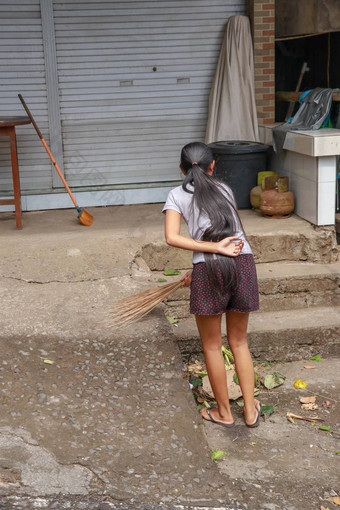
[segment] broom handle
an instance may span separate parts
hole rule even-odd
[[[74,196],[69,187],[59,167],[42,135],[42,134],[37,125],[21,94],[17,94],[27,114],[31,121],[47,152],[65,187],[70,196],[70,197],[76,208],[79,208]]]

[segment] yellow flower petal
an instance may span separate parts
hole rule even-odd
[[[297,389],[301,389],[306,387],[307,385],[307,383],[299,379],[295,381],[294,386]]]

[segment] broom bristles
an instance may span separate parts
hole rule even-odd
[[[114,326],[120,326],[129,324],[142,318],[150,312],[160,303],[176,290],[185,284],[182,280],[177,282],[171,283],[141,292],[135,295],[123,299],[117,303],[111,311],[111,324]]]

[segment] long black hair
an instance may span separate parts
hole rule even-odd
[[[199,213],[207,216],[211,224],[203,233],[201,240],[217,242],[227,237],[234,236],[242,225],[235,207],[225,194],[220,181],[207,173],[210,165],[214,159],[213,154],[208,146],[200,142],[193,142],[184,146],[181,152],[180,168],[186,173],[182,186],[185,192],[193,193],[193,203],[198,209]],[[219,293],[228,288],[238,286],[238,275],[235,258],[218,254],[204,253],[205,260],[210,281],[214,287]],[[192,186],[193,190],[187,187]]]

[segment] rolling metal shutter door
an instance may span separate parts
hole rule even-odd
[[[71,186],[168,182],[179,178],[179,150],[186,142],[204,139],[206,124],[209,92],[227,17],[246,12],[246,0],[213,0],[113,1],[98,1],[72,0],[63,3],[55,0],[54,12],[61,113],[63,134],[65,176]]]
[[[29,98],[28,104],[42,132],[49,144],[48,127],[46,86],[42,31],[39,0],[0,0],[0,111],[2,116],[26,115],[17,95],[21,92],[24,98]],[[17,126],[16,130],[21,190],[46,189],[52,189],[52,182],[51,163],[32,125]],[[13,190],[9,141],[8,137],[0,136],[0,192]]]

